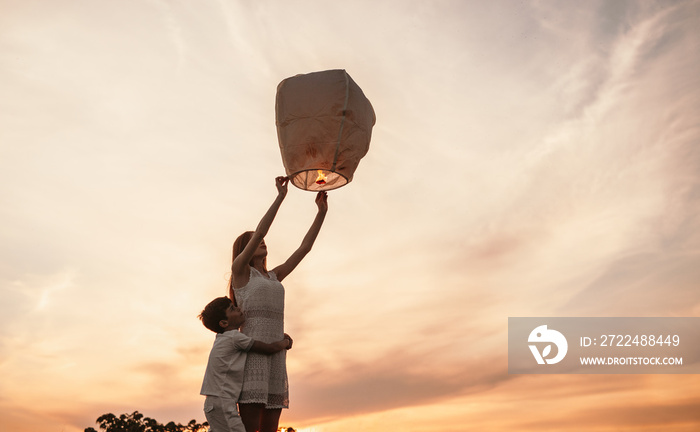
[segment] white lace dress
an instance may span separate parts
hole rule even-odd
[[[244,334],[252,338],[266,343],[270,343],[281,340],[284,334],[284,287],[277,279],[275,274],[271,270],[266,277],[251,266],[249,283],[242,287],[234,290],[237,302],[243,311],[246,319],[240,330]],[[272,355],[267,355],[249,352],[247,358],[244,371],[244,378],[239,403],[264,403],[268,409],[287,408],[289,403],[288,382],[286,367],[286,349]]]

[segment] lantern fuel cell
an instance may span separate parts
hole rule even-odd
[[[376,121],[375,113],[371,104],[362,91],[345,70],[338,69],[299,75],[285,79],[278,85],[276,100],[276,122],[279,144],[285,171],[292,184],[303,190],[320,191],[336,189],[350,182],[361,159],[368,152],[372,129]]]
[[[324,170],[318,170],[318,176],[315,183],[319,185],[325,185],[326,183],[327,176],[325,174]]]

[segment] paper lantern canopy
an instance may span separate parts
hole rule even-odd
[[[336,189],[350,182],[361,158],[368,152],[372,128],[376,120],[374,111],[370,102],[345,70],[329,70],[290,77],[278,84],[276,100],[276,121],[279,144],[284,166],[292,184],[304,190],[317,191]]]

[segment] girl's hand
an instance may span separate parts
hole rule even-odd
[[[327,212],[328,208],[327,197],[327,192],[325,191],[320,191],[317,195],[315,201],[318,207],[319,212],[323,212],[323,213]]]
[[[276,185],[276,187],[278,191],[278,195],[282,196],[282,197],[286,196],[287,192],[287,189],[289,178],[287,177],[280,176],[275,179]]]
[[[287,334],[285,332],[284,337],[284,339],[288,340],[288,347],[286,349],[288,350],[292,348],[293,341],[291,337]]]

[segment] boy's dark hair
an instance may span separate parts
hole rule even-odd
[[[219,324],[221,320],[227,320],[226,311],[232,301],[227,297],[219,297],[208,303],[199,316],[198,316],[203,323],[205,327],[217,333],[223,333],[224,329]]]

